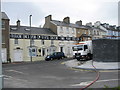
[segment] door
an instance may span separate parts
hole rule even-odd
[[[42,56],[45,56],[45,48],[42,48]]]
[[[19,62],[23,61],[23,59],[22,50],[14,50],[14,62]]]
[[[60,52],[63,52],[63,47],[60,47]]]
[[[7,53],[6,50],[7,52],[6,48],[2,48],[1,52],[2,62],[7,62]]]

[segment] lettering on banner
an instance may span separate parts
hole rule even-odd
[[[81,39],[77,37],[65,37],[61,36],[63,37],[57,36],[49,36],[39,35],[35,35],[21,34],[10,34],[10,38],[24,39],[31,39],[29,38],[33,39],[37,39],[48,40],[62,40],[63,41],[64,40],[71,41],[69,40],[74,41],[79,41]]]

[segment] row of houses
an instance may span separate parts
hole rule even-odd
[[[99,22],[94,23],[94,25],[91,24],[93,23],[88,23],[85,25],[83,25],[81,20],[77,21],[76,22],[75,24],[70,22],[70,18],[69,17],[65,17],[62,21],[54,20],[52,20],[52,15],[49,15],[45,17],[45,23],[43,27],[44,28],[37,27],[23,26],[20,24],[20,20],[17,20],[16,25],[10,25],[10,20],[6,14],[5,12],[1,12],[2,14],[2,61],[5,62],[9,61],[13,62],[30,61],[30,58],[31,56],[33,61],[40,60],[44,60],[45,56],[54,52],[64,52],[67,57],[72,57],[73,55],[72,46],[76,43],[80,41],[90,40],[94,39],[105,38],[114,38],[119,39],[120,33],[120,27],[107,26],[106,24],[102,24]]]

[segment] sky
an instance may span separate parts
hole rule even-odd
[[[29,16],[32,15],[31,22],[33,24],[31,25],[36,27],[43,26],[45,22],[45,17],[49,15],[52,15],[52,19],[55,20],[63,21],[63,18],[68,16],[69,18],[70,16],[70,21],[71,23],[75,23],[77,21],[82,20],[84,26],[87,23],[92,22],[93,25],[96,21],[100,21],[102,23],[108,23],[111,25],[117,25],[118,27],[118,3],[120,0],[2,0],[1,5],[1,11],[6,13],[8,16],[10,20],[10,25],[16,25],[16,21],[19,19],[21,21],[21,25],[28,26],[29,26]]]

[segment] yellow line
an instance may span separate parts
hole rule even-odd
[[[63,61],[61,64],[65,64]]]

